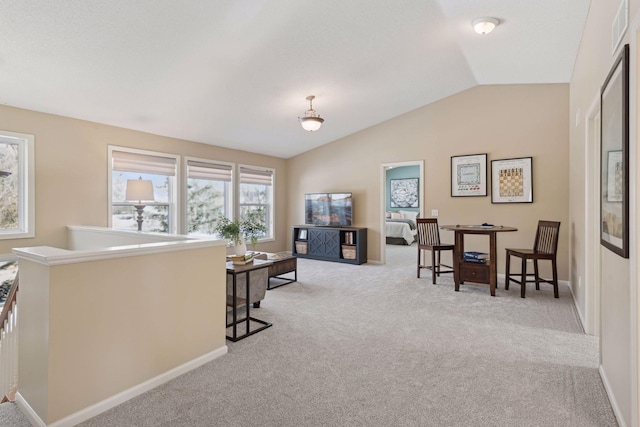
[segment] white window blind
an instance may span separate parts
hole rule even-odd
[[[114,171],[141,173],[145,173],[170,176],[176,176],[176,159],[171,157],[163,157],[151,155],[119,151],[113,150],[112,155],[112,166]]]
[[[188,172],[188,178],[195,179],[203,179],[228,182],[231,182],[232,178],[232,165],[217,164],[197,161],[191,160],[187,160]]]
[[[269,170],[257,169],[241,166],[240,169],[240,184],[255,184],[268,186],[272,186],[273,176],[273,171]]]

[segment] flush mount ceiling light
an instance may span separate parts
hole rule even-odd
[[[304,117],[298,117],[299,121],[304,129],[311,132],[319,129],[324,121],[315,111],[312,106],[312,102],[315,96],[311,95],[306,97],[310,104],[309,110],[305,111]]]
[[[471,23],[475,31],[479,34],[487,34],[494,30],[494,29],[499,23],[498,19],[489,17],[485,17],[476,19]]]

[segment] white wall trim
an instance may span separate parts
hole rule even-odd
[[[570,282],[566,281],[567,285],[571,293],[575,312],[577,316],[581,326],[582,330],[585,334],[587,333],[585,328],[586,322],[584,316],[584,314],[580,311],[579,307],[578,302],[574,293],[573,288]],[[561,282],[560,280],[559,283]]]
[[[186,240],[182,241],[149,243],[144,244],[114,247],[95,250],[73,251],[52,247],[44,246],[13,249],[14,254],[19,258],[23,258],[37,263],[51,266],[76,263],[128,257],[146,255],[184,250],[192,250],[215,246],[226,246],[226,240]]]
[[[599,189],[600,183],[599,173],[594,174],[593,169],[600,171],[600,135],[596,134],[600,129],[600,92],[598,91],[585,116],[585,203],[585,221],[584,228],[585,238],[584,242],[585,254],[584,287],[584,313],[583,326],[588,334],[600,337],[600,288],[601,284],[600,273],[601,254],[600,235],[600,193]]]
[[[59,420],[47,425],[38,415],[18,391],[15,401],[18,406],[33,425],[41,427],[69,427],[74,426],[121,404],[135,397],[144,393],[202,365],[220,357],[228,352],[228,347],[225,345],[215,350],[137,385],[97,403]]]
[[[627,427],[618,404],[614,397],[615,396],[612,389],[602,365],[600,365],[599,370],[600,375],[606,392],[608,396],[615,416],[618,423],[620,427]]]
[[[630,329],[631,399],[631,409],[632,425],[640,425],[638,401],[639,374],[638,325],[638,300],[639,296],[637,288],[638,284],[638,234],[640,230],[638,226],[638,205],[639,201],[637,197],[638,187],[638,169],[639,155],[637,147],[638,131],[638,75],[640,71],[638,67],[638,37],[640,37],[640,12],[636,12],[632,22],[632,30],[629,35],[630,52],[629,99],[629,157],[630,161],[629,192],[635,203],[629,203],[629,226],[630,296],[630,312],[631,322]]]

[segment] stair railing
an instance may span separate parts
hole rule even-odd
[[[9,292],[0,316],[0,389],[1,403],[14,400],[18,385],[18,355],[17,312],[17,299],[19,284],[18,275],[16,275]]]

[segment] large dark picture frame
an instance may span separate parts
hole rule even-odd
[[[623,258],[629,258],[629,78],[629,44],[623,47],[622,51],[616,60],[601,89],[601,140],[600,201],[601,211],[600,222],[601,244]]]

